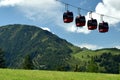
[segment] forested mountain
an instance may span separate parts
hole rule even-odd
[[[55,70],[73,71],[92,72],[115,73],[120,73],[120,49],[114,48],[108,48],[96,50],[91,50],[84,48],[83,49],[73,45],[65,40],[60,38],[54,34],[52,34],[52,33],[35,26],[18,24],[12,24],[14,25],[10,25],[2,26],[0,28],[0,48],[4,51],[5,57],[5,66],[9,68],[13,68],[36,69]],[[0,59],[2,60],[1,56]]]
[[[7,67],[12,68],[22,68],[22,65],[24,61],[26,56],[29,55],[32,60],[33,63],[35,67],[33,68],[38,69],[43,68],[43,67],[47,69],[53,69],[63,64],[65,64],[66,59],[68,59],[69,58],[71,53],[80,49],[80,48],[77,47],[72,45],[72,44],[63,39],[62,39],[55,35],[49,32],[38,27],[26,25],[14,24],[15,25],[11,25],[1,26],[0,29],[0,48],[2,48],[6,55],[6,63]]]

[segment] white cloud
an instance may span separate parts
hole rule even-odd
[[[85,48],[83,47],[93,50],[104,48],[96,45],[84,43],[77,46],[80,46],[78,47]]]
[[[62,14],[61,10],[60,9],[64,7],[61,3],[56,1],[57,0],[0,0],[0,7],[5,6],[11,6],[15,7],[22,12],[25,16],[26,17],[34,21],[36,21],[42,24],[46,24],[45,25],[50,23],[51,24],[57,24],[56,22],[60,14]]]
[[[66,27],[67,31],[74,32],[78,31],[77,30],[77,29],[73,24],[72,26]]]
[[[77,31],[77,33],[81,33],[88,34],[92,31],[88,30],[87,26],[83,26],[82,28],[78,28]]]
[[[120,46],[116,46],[114,47],[120,49]]]
[[[71,24],[68,28],[67,26],[66,29],[67,31],[75,33],[75,32],[78,33],[89,34],[91,31],[87,29],[87,27],[86,26],[82,27],[76,27],[76,26],[72,24],[72,27]]]
[[[95,11],[96,13],[100,13],[100,14],[108,15],[103,17],[104,21],[106,21],[109,22],[109,24],[111,24],[114,25],[120,22],[120,6],[119,5],[120,5],[120,0],[102,0],[102,2],[98,3],[98,5],[96,7]],[[119,19],[110,18],[109,16],[111,16]],[[96,16],[96,18],[101,16],[100,15]],[[98,18],[99,20],[100,18]],[[102,2],[103,2],[103,3]],[[108,16],[108,17],[107,17]]]
[[[47,27],[40,27],[44,30],[46,30],[50,32],[52,31]]]
[[[59,16],[57,16],[61,14],[60,9],[62,6],[62,4],[54,0],[25,0],[20,4],[19,3],[18,8],[24,13],[26,17],[35,21],[38,21],[42,24],[56,24],[56,21],[57,17],[59,17]]]
[[[18,4],[24,0],[0,0],[0,7],[5,6],[14,6]]]

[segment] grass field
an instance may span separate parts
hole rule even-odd
[[[120,80],[120,75],[112,74],[107,74],[93,73],[89,73],[73,72],[66,72],[50,71],[46,71],[30,70],[16,70],[4,69],[0,69],[0,80]]]

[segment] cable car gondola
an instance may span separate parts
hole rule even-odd
[[[99,23],[99,32],[102,33],[108,32],[109,28],[108,23],[103,21],[102,23]]]
[[[84,16],[78,15],[80,16],[77,16],[75,20],[76,24],[77,27],[81,27],[85,26],[86,22],[85,16]]]
[[[67,12],[65,12],[64,11],[63,18],[64,23],[68,23],[73,22],[74,16],[73,17],[73,12],[71,12],[67,10]]]
[[[88,20],[87,25],[88,26],[88,30],[93,30],[97,29],[97,20],[92,18],[91,20]]]

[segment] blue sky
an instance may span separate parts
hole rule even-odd
[[[100,19],[100,15],[94,13],[95,12],[106,15],[118,18],[119,19],[115,19],[110,17],[103,16],[104,20],[105,21],[109,22],[110,29],[108,33],[99,33],[98,30],[90,31],[88,30],[86,26],[85,26],[82,28],[77,29],[74,22],[67,24],[63,23],[63,21],[62,16],[65,11],[65,5],[57,1],[53,0],[0,0],[0,26],[10,24],[26,24],[38,26],[46,30],[48,30],[62,38],[65,39],[75,45],[82,47],[86,47],[90,49],[110,48],[115,47],[120,48],[120,25],[120,8],[119,6],[120,0],[59,0],[72,5],[77,6],[81,8],[94,11],[92,17],[98,20],[99,23]],[[77,8],[76,8],[69,6],[68,5],[68,9],[74,13],[74,17],[78,15]],[[88,11],[81,10],[80,13],[83,15],[85,15],[87,20],[89,19],[88,16]]]

